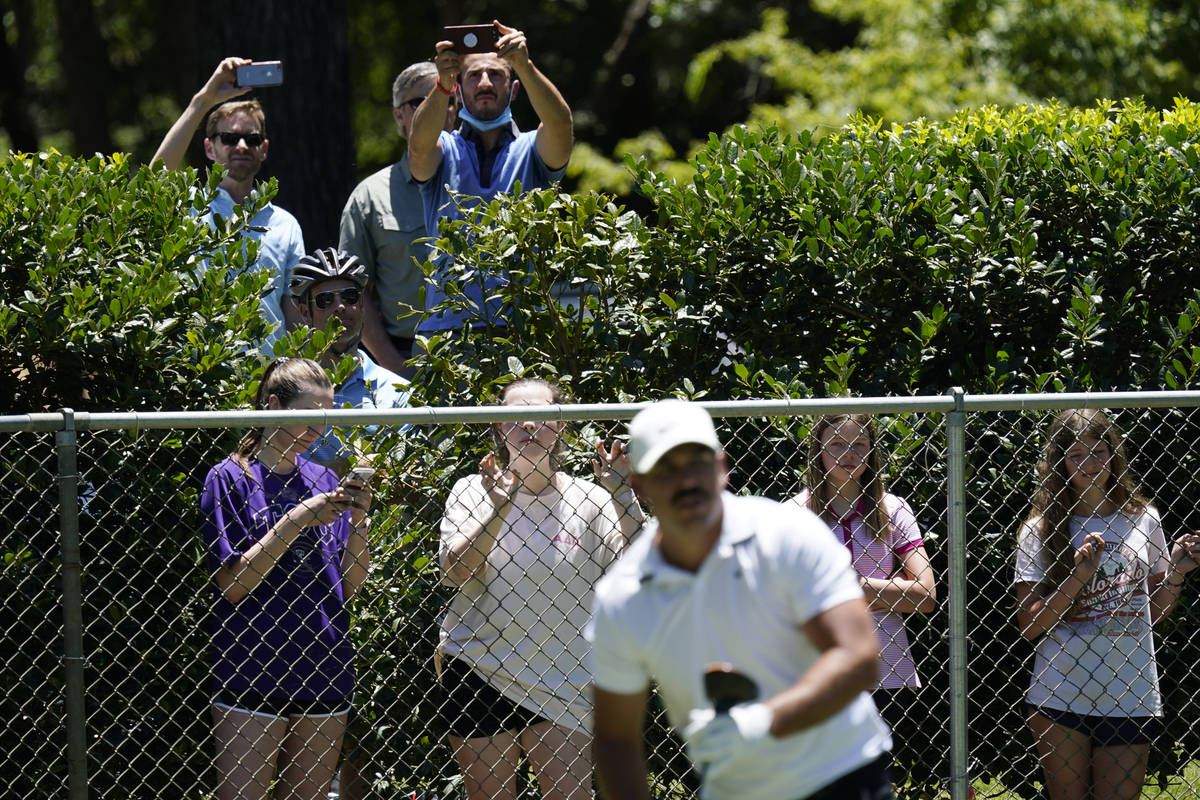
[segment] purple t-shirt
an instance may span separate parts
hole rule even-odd
[[[340,564],[351,531],[348,512],[329,524],[306,528],[255,589],[235,605],[217,591],[212,617],[215,689],[305,700],[335,701],[351,697],[354,684],[353,653]],[[335,489],[339,480],[331,470],[300,457],[295,471],[281,476],[252,459],[245,470],[230,458],[219,463],[208,473],[200,503],[204,518],[203,532],[211,571],[233,561],[265,535],[290,509],[306,498]]]
[[[861,507],[844,518],[830,523],[825,514],[820,515],[850,551],[853,565],[860,576],[871,578],[888,578],[896,571],[898,558],[924,544],[913,510],[904,499],[886,492],[883,499],[890,523],[885,542],[877,540],[867,526]],[[876,688],[889,689],[921,686],[901,613],[876,609],[873,613],[880,642],[881,676]],[[792,500],[798,504],[807,507],[809,492],[804,490]]]

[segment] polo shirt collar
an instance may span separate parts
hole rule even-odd
[[[662,586],[666,586],[687,581],[696,577],[711,561],[730,558],[736,546],[755,537],[756,531],[754,526],[746,523],[748,519],[730,513],[736,497],[727,491],[722,493],[723,510],[721,531],[716,542],[697,573],[692,573],[677,567],[667,562],[654,539],[657,535],[657,525],[653,531],[645,531],[650,536],[647,554],[639,572],[639,582],[643,584],[652,583]]]
[[[464,122],[460,125],[459,134],[466,140],[478,146],[482,144],[480,132],[469,124]],[[514,120],[509,128],[500,128],[501,136],[497,145],[497,150],[504,146],[508,142],[513,140],[521,133]]]

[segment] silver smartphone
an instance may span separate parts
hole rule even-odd
[[[266,61],[262,62],[254,62],[236,68],[236,86],[241,87],[261,87],[278,86],[283,83],[283,69],[281,61]]]
[[[376,472],[375,468],[362,466],[352,467],[345,477],[343,481],[354,480],[362,486],[367,486]]]

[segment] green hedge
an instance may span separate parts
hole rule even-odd
[[[53,153],[8,156],[0,183],[0,375],[1,413],[41,412],[67,406],[86,411],[225,408],[242,405],[262,360],[256,353],[267,330],[257,308],[266,280],[262,273],[243,273],[248,254],[238,244],[245,219],[239,218],[213,231],[199,219],[220,176],[197,188],[195,174],[140,167],[124,157],[77,159]],[[169,787],[177,772],[206,769],[210,756],[197,743],[208,735],[202,704],[187,693],[205,685],[207,640],[196,598],[204,596],[197,498],[208,465],[189,460],[185,453],[195,432],[168,432],[155,436],[80,434],[80,481],[89,498],[80,520],[85,576],[84,606],[91,791],[97,797],[147,795],[129,790],[128,769],[152,786]],[[4,658],[0,660],[0,735],[7,744],[4,797],[56,797],[65,779],[62,704],[60,562],[54,436],[26,434],[0,437],[6,523],[0,534],[0,596]],[[229,436],[217,436],[225,450],[231,449]]]
[[[1197,169],[1200,165],[1198,107],[1183,101],[1161,114],[1134,101],[1083,110],[1045,106],[963,112],[948,122],[885,127],[860,118],[830,137],[736,128],[725,138],[712,137],[695,158],[692,179],[678,183],[631,161],[639,190],[654,206],[650,225],[593,195],[572,197],[543,192],[482,208],[474,222],[444,230],[442,243],[470,271],[502,266],[518,277],[502,294],[519,309],[504,336],[477,338],[429,364],[425,382],[430,399],[459,398],[453,387],[506,372],[510,356],[528,367],[559,364],[584,399],[600,400],[676,391],[722,398],[814,393],[899,394],[941,392],[957,384],[972,392],[1066,389],[1179,388],[1194,382],[1200,362],[1194,334],[1200,306],[1192,269],[1200,252]],[[590,282],[587,315],[544,311],[554,282]]]
[[[580,402],[639,400],[673,394],[710,399],[799,396],[937,393],[959,384],[971,392],[1188,387],[1200,368],[1200,299],[1195,284],[1200,116],[1189,102],[1161,114],[1132,101],[1085,110],[1045,107],[967,111],[949,121],[886,128],[862,118],[830,136],[737,129],[700,150],[688,181],[671,180],[636,162],[628,167],[654,213],[644,220],[601,195],[538,192],[481,207],[473,220],[444,228],[438,244],[462,264],[462,285],[497,267],[514,276],[500,296],[514,308],[507,329],[481,328],[431,342],[432,354],[421,358],[414,402],[436,405],[486,403],[513,374],[560,375]],[[57,408],[216,408],[243,405],[261,359],[247,353],[265,334],[254,310],[263,279],[241,275],[235,228],[210,233],[188,209],[205,205],[191,174],[135,168],[123,158],[80,160],[47,154],[9,157],[0,194],[0,347],[5,406],[13,412]],[[96,519],[126,519],[124,526],[84,531],[107,575],[86,613],[99,622],[93,641],[122,619],[136,655],[97,653],[96,676],[136,678],[139,698],[162,698],[147,718],[183,738],[159,736],[146,754],[122,696],[92,698],[94,717],[127,734],[111,745],[142,774],[202,774],[208,754],[202,692],[180,697],[152,668],[155,653],[186,658],[198,687],[203,684],[202,585],[194,501],[205,470],[227,444],[206,440],[204,459],[184,459],[189,440],[142,436],[95,439],[89,478],[110,485],[91,502]],[[354,734],[356,759],[394,785],[443,785],[449,754],[418,761],[401,749],[414,741],[442,745],[421,702],[431,687],[429,660],[444,594],[434,588],[437,518],[452,480],[473,470],[486,444],[475,427],[457,432],[414,430],[402,444],[381,506],[394,516],[376,526],[372,579],[358,603],[356,629],[363,666]],[[51,442],[13,437],[4,441],[2,458],[23,481],[13,496],[29,512],[0,536],[9,637],[43,643],[3,667],[5,740],[31,744],[12,763],[41,763],[36,745],[53,734],[22,715],[22,691],[51,706],[60,687],[50,593],[28,596],[29,585],[52,585],[57,570]],[[1039,419],[1011,414],[970,429],[970,549],[993,574],[1008,574],[1011,538],[983,535],[997,519],[1019,520],[1028,501]],[[934,515],[945,510],[934,488],[944,443],[935,419],[885,419],[895,488]],[[762,466],[742,489],[780,497],[793,490],[805,426],[747,420],[740,458]],[[1178,434],[1139,442],[1139,468],[1150,480],[1158,463],[1197,475],[1196,428],[1165,409],[1140,416],[1140,428]],[[971,600],[971,615],[981,631],[971,655],[1019,671],[1022,652],[1006,608],[983,596]],[[1017,764],[1026,758],[1019,718],[988,712],[973,722],[972,734]],[[1175,620],[1163,634],[1165,657],[1200,662]],[[945,620],[935,616],[916,632],[920,648],[938,646]],[[96,797],[119,791],[127,777],[103,770],[93,777]],[[62,778],[57,760],[24,787],[37,795]],[[147,592],[164,628],[134,631]],[[1196,506],[1200,493],[1161,499],[1166,511]],[[1175,770],[1177,754],[1161,752],[1153,765],[1162,775]],[[586,442],[598,429],[584,427],[574,457],[580,473]],[[423,630],[421,641],[395,641],[396,630]],[[1006,687],[1002,707],[1016,708],[1020,687]],[[199,259],[231,267],[194,275]],[[943,575],[945,560],[933,529],[933,559]],[[941,765],[926,764],[925,778],[944,776]],[[687,780],[664,763],[658,774]],[[1174,743],[1193,735],[1175,725]]]
[[[506,269],[514,278],[499,294],[512,309],[508,328],[478,327],[467,335],[434,341],[417,378],[418,393],[427,404],[479,402],[515,373],[560,374],[580,401],[599,402],[681,395],[705,399],[940,393],[958,385],[973,393],[1190,388],[1200,369],[1200,296],[1194,276],[1200,250],[1200,108],[1183,100],[1164,113],[1132,101],[1084,110],[1049,106],[967,111],[944,123],[919,122],[888,128],[861,118],[831,136],[739,129],[711,139],[693,160],[694,175],[682,182],[631,161],[636,184],[655,211],[648,222],[597,195],[568,196],[546,191],[484,206],[466,223],[444,227],[438,245],[461,263],[464,285],[490,270]],[[1011,575],[1012,530],[1028,509],[1042,417],[1012,413],[978,423],[969,432],[969,546],[985,575]],[[1134,434],[1135,465],[1150,489],[1198,472],[1196,425],[1176,410],[1121,417]],[[896,490],[943,519],[945,499],[935,491],[945,445],[936,421],[893,418],[883,425],[895,446],[890,470]],[[1036,775],[1019,711],[1021,682],[1000,688],[974,681],[972,734],[982,751],[1000,753],[1009,777]],[[781,498],[794,489],[805,428],[758,421],[756,442],[736,458],[762,466],[741,489]],[[1028,650],[1011,625],[1011,610],[991,596],[971,596],[972,658],[1019,676]],[[1182,752],[1194,752],[1196,735],[1176,716],[1150,767],[1160,780],[1177,772]],[[1164,664],[1195,664],[1197,656],[1182,613],[1159,631]],[[1158,498],[1169,530],[1178,530],[1200,498],[1200,487],[1190,481],[1178,495]],[[939,648],[946,620],[914,621],[919,649]],[[467,472],[479,454],[478,441],[460,441],[457,475]],[[946,775],[944,763],[913,765],[913,777],[929,784]],[[584,288],[582,303],[560,304],[553,298],[565,283]],[[935,529],[932,557],[939,574],[945,575],[944,530]],[[933,673],[930,687],[945,696],[945,674]],[[430,549],[437,537],[432,519],[424,521]],[[995,531],[997,520],[1012,520],[1009,530]],[[1180,690],[1166,674],[1168,696]]]

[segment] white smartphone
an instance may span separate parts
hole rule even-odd
[[[376,471],[373,467],[356,466],[352,468],[343,481],[353,479],[364,487],[368,485],[370,481],[373,477]]]

